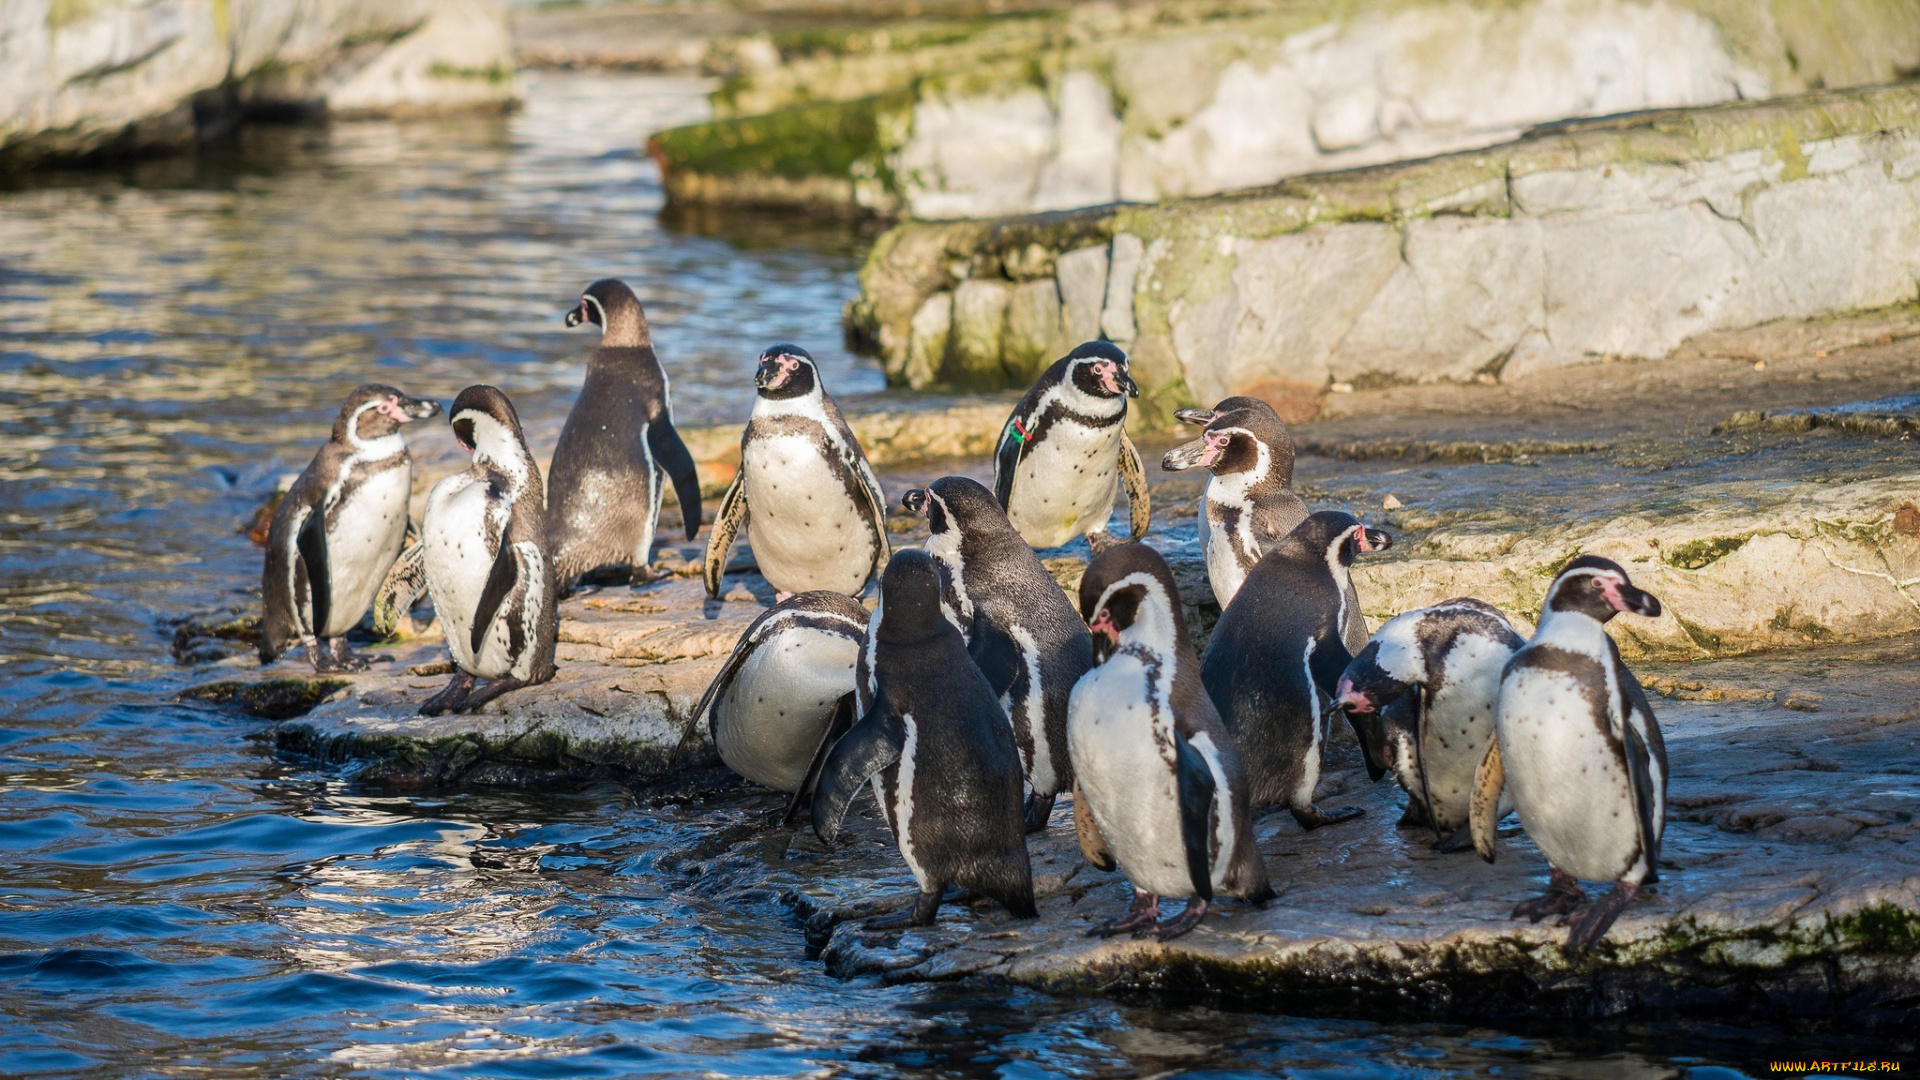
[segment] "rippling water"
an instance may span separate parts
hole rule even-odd
[[[254,738],[259,721],[168,700],[188,679],[166,657],[169,620],[246,600],[260,555],[233,531],[277,474],[304,464],[347,388],[374,379],[445,400],[474,380],[505,386],[535,428],[564,416],[591,340],[561,330],[559,314],[592,277],[626,276],[647,302],[683,417],[738,416],[755,353],[773,339],[807,343],[839,394],[879,390],[879,372],[839,348],[838,307],[852,291],[860,237],[843,227],[769,218],[725,221],[706,234],[660,226],[657,177],[638,149],[647,130],[700,114],[698,86],[674,80],[538,75],[527,109],[509,118],[257,129],[202,158],[37,180],[0,197],[0,1075],[979,1076],[1686,1076],[1711,1080],[1756,1051],[1749,1032],[1632,1030],[1538,1034],[1243,1014],[1202,1003],[1079,1001],[992,988],[891,987],[826,978],[785,910],[768,895],[714,888],[694,869],[715,832],[748,830],[767,800],[739,794],[695,806],[611,787],[540,796],[484,793],[409,798],[358,788],[345,776],[276,757]]]

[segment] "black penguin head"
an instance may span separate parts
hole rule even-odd
[[[1091,396],[1109,398],[1138,397],[1138,387],[1130,375],[1128,359],[1125,353],[1109,341],[1094,341],[1082,344],[1071,351],[1066,358],[1068,362],[1067,377],[1077,389]]]
[[[571,328],[588,322],[603,329],[603,343],[620,346],[634,346],[650,344],[650,330],[641,304],[629,286],[619,279],[608,278],[593,282],[581,296],[575,306],[565,314],[565,324]]]
[[[1105,661],[1123,640],[1140,644],[1158,653],[1169,653],[1186,638],[1179,592],[1163,556],[1141,543],[1130,542],[1112,546],[1092,560],[1079,585],[1079,607],[1093,637],[1096,664]]]
[[[1392,649],[1383,650],[1381,639],[1375,637],[1350,662],[1340,677],[1335,694],[1335,707],[1351,716],[1374,713],[1405,693],[1413,683],[1402,676],[1408,672],[1391,670]],[[1387,663],[1383,663],[1383,651],[1388,652]]]
[[[1629,611],[1648,617],[1658,617],[1663,609],[1657,598],[1633,585],[1624,569],[1613,561],[1595,555],[1581,555],[1570,561],[1562,570],[1548,590],[1544,612],[1581,612],[1604,624],[1620,612]]]
[[[902,505],[907,511],[927,518],[933,538],[940,538],[951,532],[981,535],[1013,531],[1003,509],[993,494],[976,481],[966,477],[948,476],[934,481],[925,488],[913,488],[902,495]]]
[[[1163,469],[1176,472],[1196,467],[1206,468],[1217,475],[1262,471],[1285,485],[1291,485],[1296,450],[1289,432],[1271,405],[1257,398],[1238,396],[1226,398],[1211,409],[1182,409],[1175,414],[1180,420],[1205,426],[1202,437],[1169,451],[1162,460]]]
[[[876,610],[877,640],[894,644],[907,644],[922,641],[943,631],[954,632],[942,614],[940,606],[942,583],[938,566],[932,557],[920,549],[904,548],[894,553],[882,575],[879,605]]]
[[[1289,534],[1289,538],[1310,551],[1323,554],[1330,563],[1337,559],[1341,566],[1350,566],[1357,555],[1385,550],[1391,546],[1391,537],[1382,531],[1367,527],[1353,516],[1341,511],[1319,511],[1310,515]]]
[[[813,359],[805,350],[796,345],[782,343],[771,346],[760,355],[755,382],[760,397],[776,400],[782,400],[808,396],[820,389],[817,368]]]
[[[339,441],[364,441],[391,435],[410,420],[431,417],[439,412],[440,406],[436,400],[412,398],[393,387],[380,384],[365,384],[351,393],[337,415],[332,436]]]
[[[525,456],[524,441],[514,407],[505,394],[493,386],[481,384],[465,388],[457,397],[450,412],[450,419],[456,438],[467,451],[478,459],[499,463],[519,463]]]

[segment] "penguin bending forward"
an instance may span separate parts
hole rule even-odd
[[[1068,700],[1074,685],[1093,664],[1093,641],[1069,598],[983,486],[966,477],[945,477],[903,495],[903,507],[928,519],[930,535],[925,548],[944,568],[942,611],[965,636],[969,652],[997,695],[1009,720],[1031,792],[1026,811],[1026,831],[1043,831],[1058,793],[1072,786],[1073,771],[1067,741]]]
[[[797,345],[777,344],[762,352],[755,380],[758,394],[741,442],[741,467],[721,501],[706,553],[705,580],[709,596],[718,598],[726,561],[738,529],[744,524],[759,570],[782,599],[799,591],[830,590],[858,597],[886,563],[890,549],[885,527],[886,499],[877,478],[836,404],[824,391],[813,358]]]
[[[270,521],[262,583],[263,613],[258,651],[262,664],[275,661],[292,641],[299,641],[317,672],[366,670],[370,660],[351,654],[345,636],[360,621],[402,548],[408,526],[412,460],[399,428],[410,420],[434,416],[440,409],[438,401],[412,398],[389,386],[369,384],[352,391],[336,417],[330,438],[286,492]]]
[[[685,538],[692,541],[701,524],[701,497],[694,462],[673,424],[669,380],[652,347],[649,324],[637,297],[624,282],[609,278],[592,283],[564,318],[568,328],[587,322],[603,328],[602,343],[590,354],[585,379],[555,447],[549,479],[549,543],[556,580],[568,590],[581,575],[607,566],[628,566],[634,585],[648,582],[652,547],[666,478],[671,478],[684,520]]]
[[[1235,737],[1247,772],[1254,806],[1285,803],[1303,828],[1310,829],[1359,816],[1360,807],[1325,812],[1313,804],[1337,680],[1351,659],[1339,629],[1346,624],[1349,569],[1357,553],[1385,550],[1391,538],[1341,511],[1320,511],[1309,516],[1262,558],[1217,623],[1202,664],[1202,678],[1212,700]]]
[[[815,831],[829,845],[835,840],[849,803],[868,778],[920,890],[910,913],[867,922],[869,928],[932,924],[947,887],[956,885],[1000,902],[1018,918],[1036,917],[1030,864],[1022,830],[1020,761],[995,693],[967,653],[963,637],[942,615],[939,567],[925,552],[907,548],[894,554],[882,577],[880,602],[873,614],[860,667],[872,700],[861,721],[834,745],[820,777],[811,812]]]
[[[865,643],[869,614],[859,602],[844,594],[825,590],[800,593],[763,612],[750,624],[688,718],[686,734],[705,716],[720,760],[739,775],[767,787],[795,795],[787,810],[788,821],[814,786],[828,751],[864,711],[856,677],[857,661]]]
[[[1476,599],[1459,597],[1428,608],[1404,613],[1386,622],[1340,675],[1333,709],[1344,713],[1355,730],[1374,781],[1390,770],[1410,798],[1402,824],[1434,829],[1437,851],[1454,852],[1472,848],[1469,822],[1476,770],[1494,736],[1496,706],[1504,666],[1526,640],[1499,609]]]
[[[1200,922],[1217,892],[1262,905],[1275,895],[1253,840],[1246,781],[1232,739],[1203,688],[1172,573],[1160,555],[1137,542],[1112,546],[1093,560],[1080,584],[1080,603],[1103,661],[1080,679],[1070,695],[1068,734],[1077,782],[1076,810],[1084,800],[1109,851],[1134,884],[1134,900],[1127,913],[1090,931],[1097,936],[1148,930],[1163,941],[1187,932]],[[1156,925],[1161,896],[1191,896],[1180,916]]]
[[[1139,396],[1125,353],[1108,341],[1085,342],[1048,367],[1015,407],[995,448],[994,493],[1017,532],[1036,550],[1061,546],[1084,534],[1096,551],[1108,543],[1107,530],[1119,481],[1127,486],[1132,539],[1143,539],[1150,525],[1150,504],[1143,464],[1124,428],[1129,398]]]
[[[1536,633],[1506,664],[1498,701],[1497,736],[1482,765],[1473,808],[1473,837],[1482,855],[1492,862],[1496,795],[1503,780],[1524,827],[1550,863],[1550,884],[1544,896],[1517,905],[1512,918],[1569,914],[1566,952],[1581,953],[1601,938],[1641,887],[1658,880],[1658,856],[1665,825],[1668,767],[1663,735],[1639,681],[1626,667],[1604,625],[1622,611],[1656,618],[1661,612],[1660,601],[1632,584],[1623,568],[1610,560],[1586,554],[1571,560],[1549,588]],[[1576,912],[1585,898],[1579,880],[1612,880],[1616,886],[1607,897]]]
[[[472,711],[508,691],[548,681],[555,674],[558,600],[553,563],[548,553],[542,480],[509,399],[493,386],[475,385],[460,392],[449,417],[456,437],[474,458],[469,469],[442,479],[429,494],[421,532],[427,587],[457,669],[448,685],[421,705],[421,716]],[[489,681],[476,691],[475,678]]]

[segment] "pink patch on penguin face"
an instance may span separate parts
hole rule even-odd
[[[1207,432],[1203,437],[1207,445],[1198,462],[1199,466],[1205,468],[1210,468],[1221,459],[1231,442],[1232,436],[1226,433]]]

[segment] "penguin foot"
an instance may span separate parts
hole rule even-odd
[[[1459,828],[1435,842],[1431,847],[1433,851],[1443,854],[1450,854],[1474,849],[1470,825]]]
[[[1568,939],[1562,949],[1566,956],[1576,956],[1587,951],[1603,937],[1637,892],[1637,886],[1629,882],[1622,881],[1604,898],[1570,916],[1568,920]]]
[[[1131,905],[1125,915],[1101,924],[1089,930],[1086,936],[1106,938],[1154,925],[1159,916],[1159,901],[1157,896],[1136,890]]]
[[[1317,828],[1356,818],[1364,814],[1365,810],[1361,807],[1343,807],[1329,811],[1310,804],[1304,809],[1290,808],[1291,814],[1304,830],[1310,831]]]
[[[427,699],[420,708],[419,715],[426,716],[439,716],[459,708],[475,683],[475,677],[464,670],[456,670],[451,680],[442,690]]]
[[[902,929],[907,927],[931,925],[936,921],[937,911],[943,899],[942,891],[938,889],[931,892],[922,892],[917,895],[914,903],[910,909],[885,916],[879,916],[866,920],[863,924],[864,930],[883,930]]]
[[[1528,918],[1532,922],[1537,923],[1547,916],[1565,914],[1574,911],[1585,899],[1585,894],[1573,877],[1556,868],[1550,868],[1550,881],[1548,889],[1542,896],[1517,904],[1510,915],[1510,919]]]
[[[651,565],[636,565],[631,570],[628,583],[631,588],[639,588],[644,587],[673,575],[666,573],[657,573]]]
[[[1047,828],[1056,797],[1052,795],[1042,797],[1031,793],[1026,798],[1023,822],[1023,831],[1027,834],[1041,833]]]
[[[468,713],[476,711],[487,703],[509,692],[529,686],[535,683],[510,677],[489,680],[483,687],[469,693],[458,705],[457,712]]]
[[[1164,942],[1183,935],[1196,927],[1211,907],[1206,899],[1196,896],[1188,900],[1185,910],[1180,915],[1153,927],[1152,934],[1157,940]]]
[[[1417,800],[1410,799],[1405,808],[1401,817],[1396,823],[1396,828],[1430,828],[1431,824],[1426,814],[1424,806]]]

